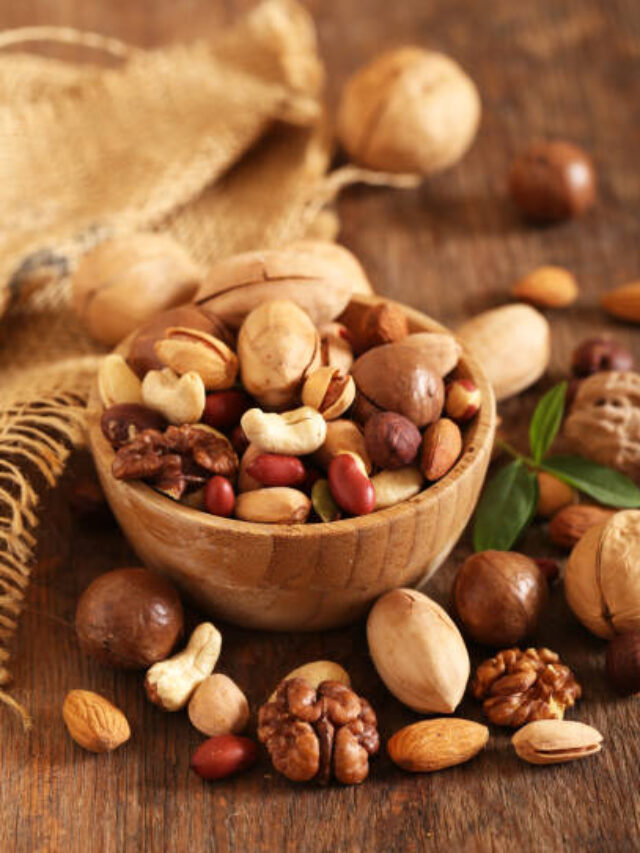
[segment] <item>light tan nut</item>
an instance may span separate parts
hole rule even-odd
[[[640,281],[636,281],[616,288],[602,295],[601,300],[601,305],[604,310],[611,315],[619,319],[635,323],[640,323]]]
[[[149,700],[167,711],[177,711],[184,707],[199,684],[213,672],[220,654],[222,638],[220,633],[213,624],[206,622],[199,624],[193,632],[187,645],[183,651],[163,661],[156,663],[148,670],[145,681],[145,687]]]
[[[489,737],[488,727],[469,720],[448,717],[421,721],[405,727],[394,734],[387,744],[388,754],[394,762],[403,769],[412,772],[434,772],[466,762],[475,757],[487,744]]]
[[[316,660],[300,666],[291,671],[290,673],[280,680],[280,683],[295,678],[303,678],[311,687],[316,688],[324,681],[336,681],[348,687],[351,687],[351,680],[349,675],[343,667],[333,661],[325,660]],[[270,696],[268,701],[274,701],[277,693],[277,686]]]
[[[131,733],[128,721],[123,713],[104,697],[94,692],[85,690],[71,690],[66,697],[62,709],[63,718],[70,735],[76,743],[86,750],[96,753],[104,753],[114,750],[129,740]]]
[[[258,489],[240,494],[236,497],[235,512],[236,518],[251,522],[292,524],[306,522],[311,509],[311,503],[308,497],[302,492],[296,489],[288,487],[275,487]]]
[[[424,481],[421,471],[416,466],[408,466],[392,470],[384,470],[370,478],[375,490],[375,510],[383,509],[409,499],[420,492]]]
[[[143,402],[141,381],[127,364],[124,358],[116,353],[111,353],[102,360],[98,373],[98,388],[100,399],[106,409],[117,404],[133,403],[138,404]]]
[[[445,408],[447,415],[457,422],[466,422],[475,416],[481,407],[482,401],[481,391],[471,379],[456,379],[447,384],[446,389]]]
[[[313,254],[326,260],[341,270],[352,286],[352,292],[367,295],[373,295],[373,288],[358,258],[344,246],[328,239],[316,239],[304,238],[288,245],[286,248]],[[332,212],[325,210],[324,214]]]
[[[326,436],[327,426],[325,419],[319,412],[307,405],[291,411],[282,413],[267,413],[257,408],[250,409],[242,416],[241,425],[249,442],[256,445],[264,452],[298,456],[310,454],[322,446]]]
[[[348,374],[354,361],[354,355],[347,327],[340,323],[334,322],[322,325],[318,330],[321,344],[321,360],[323,365],[330,366],[340,370],[342,374]]]
[[[345,419],[339,419],[327,423],[325,440],[321,446],[315,453],[313,457],[314,463],[327,470],[332,459],[344,452],[353,452],[362,459],[367,475],[372,472],[372,463],[367,450],[363,432],[355,422]]]
[[[543,471],[537,472],[538,488],[538,495],[537,514],[544,518],[549,518],[566,506],[576,503],[578,496],[576,490],[553,475]]]
[[[341,374],[339,370],[333,367],[327,366],[319,368],[308,376],[302,390],[302,401],[304,405],[314,408],[328,421],[338,418],[346,412],[352,404],[355,398],[356,389],[353,377]]]
[[[543,765],[568,762],[590,756],[601,751],[603,738],[599,731],[588,725],[576,721],[554,720],[540,720],[529,723],[517,731],[511,741],[518,756],[529,763]]]
[[[203,331],[184,327],[171,327],[166,329],[163,337],[154,344],[154,351],[160,361],[180,375],[191,372],[197,372],[202,379],[206,390],[220,390],[230,388],[234,384],[238,369],[238,362],[235,354],[223,341]]]
[[[543,266],[532,271],[513,286],[512,293],[518,299],[542,308],[558,308],[570,306],[578,297],[578,286],[575,278],[572,273],[562,267],[552,266]]]
[[[198,422],[204,411],[206,399],[206,393],[204,383],[199,374],[192,372],[179,376],[169,368],[159,371],[148,371],[142,383],[142,396],[144,404],[150,408],[160,412],[171,424],[178,425]]]
[[[239,493],[251,491],[257,489],[262,488],[262,484],[248,473],[247,469],[256,458],[265,452],[255,444],[250,444],[245,451],[240,461],[237,484],[237,490]]]
[[[460,456],[463,444],[460,428],[456,423],[447,418],[442,418],[427,427],[423,437],[420,464],[422,473],[428,481],[434,482],[440,479],[451,470]]]
[[[573,548],[589,529],[610,519],[614,515],[615,510],[593,505],[581,504],[576,504],[563,507],[553,517],[549,525],[549,535],[554,544],[564,548]]]
[[[400,344],[404,347],[408,347],[419,350],[425,361],[435,373],[442,377],[447,376],[456,366],[459,360],[461,352],[461,346],[453,335],[444,333],[424,332],[410,334],[401,340]]]
[[[205,678],[196,689],[189,702],[188,713],[192,725],[200,732],[210,737],[228,734],[238,734],[246,728],[250,715],[249,704],[242,690],[226,675],[216,673]]]

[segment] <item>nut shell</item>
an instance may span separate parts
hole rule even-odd
[[[613,638],[608,645],[606,655],[606,671],[609,682],[620,695],[627,696],[640,693],[640,631],[633,632],[619,635]]]
[[[595,728],[576,721],[552,720],[537,720],[524,726],[512,737],[512,743],[518,756],[529,763],[540,765],[562,763],[586,757],[601,751],[602,735]]]

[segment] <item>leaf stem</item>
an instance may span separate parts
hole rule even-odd
[[[497,444],[510,455],[514,458],[526,464],[530,469],[539,470],[542,464],[536,462],[533,458],[521,453],[508,442],[502,439],[497,439]]]

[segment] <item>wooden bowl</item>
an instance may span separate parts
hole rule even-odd
[[[275,525],[252,523],[213,516],[172,501],[141,482],[123,482],[111,476],[114,452],[100,430],[101,403],[95,389],[89,404],[89,440],[105,495],[122,529],[142,563],[169,576],[203,610],[244,627],[285,631],[316,630],[344,625],[362,616],[379,595],[394,587],[419,585],[432,575],[445,560],[467,524],[474,509],[490,459],[495,427],[495,404],[493,392],[477,363],[464,352],[457,369],[458,375],[472,378],[482,391],[483,403],[479,416],[465,431],[464,453],[452,471],[440,481],[408,501],[371,514],[327,524]],[[442,326],[418,311],[403,306],[413,331],[446,331]],[[351,307],[379,301],[376,297],[356,296]]]

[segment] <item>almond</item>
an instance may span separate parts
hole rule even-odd
[[[518,299],[542,308],[559,308],[571,305],[578,298],[578,286],[575,278],[572,273],[562,267],[552,266],[544,266],[534,270],[515,284],[512,289],[513,295]]]
[[[577,499],[577,493],[574,489],[553,475],[543,471],[537,472],[538,488],[538,493],[537,514],[544,518],[549,518],[566,506],[575,503]]]
[[[529,763],[541,765],[567,762],[589,756],[600,751],[603,738],[599,731],[592,727],[576,721],[554,720],[547,720],[533,721],[519,730],[512,738],[512,743],[518,756]]]
[[[640,281],[636,281],[619,287],[605,294],[601,298],[601,306],[606,312],[619,319],[640,323]]]
[[[462,448],[462,438],[460,429],[457,424],[447,418],[441,418],[426,429],[423,438],[421,456],[421,470],[426,479],[430,481],[435,481],[443,477],[453,466],[461,454]]]
[[[453,718],[439,718],[419,722],[408,726],[397,732],[389,741],[387,747],[391,759],[403,769],[412,772],[432,772],[463,763],[474,757],[486,746],[489,736],[489,731],[487,727],[469,720]]]
[[[131,733],[127,719],[121,711],[104,697],[91,691],[81,690],[71,690],[66,698],[62,710],[64,721],[73,740],[86,750],[97,753],[102,753],[112,751],[129,740]]]
[[[606,521],[615,514],[615,510],[598,506],[577,504],[566,506],[553,516],[549,525],[549,536],[555,544],[570,549],[579,541],[589,528]]]

